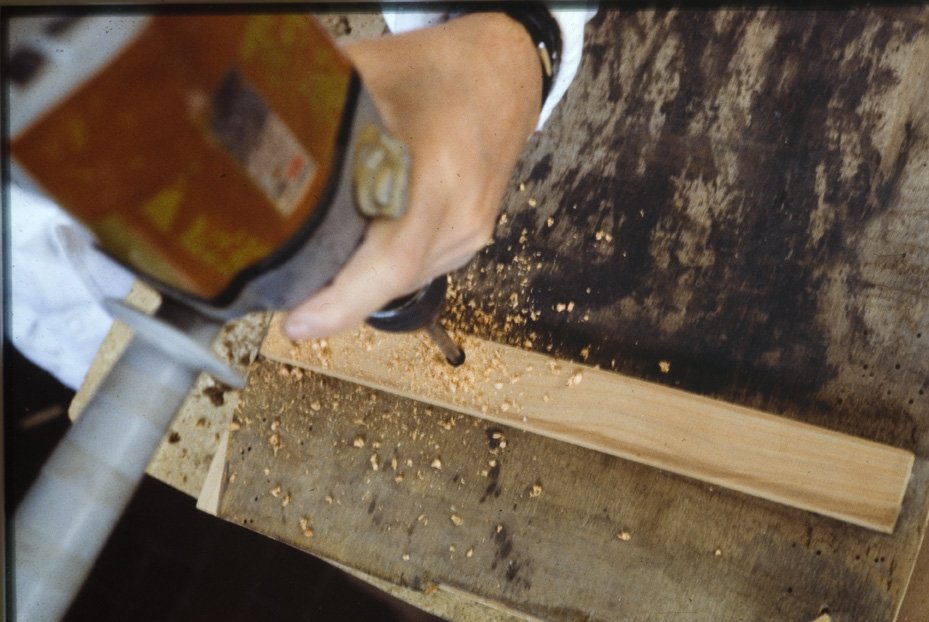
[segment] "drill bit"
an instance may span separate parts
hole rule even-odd
[[[461,347],[454,342],[438,321],[437,319],[433,319],[422,328],[425,332],[438,347],[445,356],[448,363],[453,366],[459,366],[465,362],[465,354]]]

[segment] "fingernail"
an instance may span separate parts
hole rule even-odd
[[[296,341],[308,340],[314,338],[311,324],[306,319],[298,317],[289,317],[284,321],[283,330],[284,334],[291,340]]]

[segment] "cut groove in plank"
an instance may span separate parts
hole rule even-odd
[[[400,335],[377,332],[365,327],[323,341],[293,344],[279,331],[280,317],[275,317],[260,353],[268,358],[603,452],[770,500],[892,534],[915,459],[911,452],[728,403],[535,353],[465,337],[466,362],[458,368],[450,367],[423,334]]]

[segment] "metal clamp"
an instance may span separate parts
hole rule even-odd
[[[352,165],[353,169],[353,183],[357,207],[361,213],[368,217],[378,217],[399,218],[405,212],[408,200],[408,185],[410,166],[410,157],[405,144],[384,132],[373,123],[369,123],[361,129],[356,143]]]

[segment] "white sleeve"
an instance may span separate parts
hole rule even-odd
[[[552,83],[552,88],[543,105],[537,129],[541,130],[553,111],[568,89],[578,70],[583,51],[584,26],[597,12],[597,8],[583,5],[578,7],[551,9],[552,15],[558,23],[561,30],[562,46],[562,55],[559,70]],[[394,5],[386,4],[381,11],[389,29],[394,33],[401,33],[438,24],[447,21],[449,16],[447,12],[422,12],[399,10]]]
[[[73,389],[78,389],[113,320],[99,304],[98,296],[122,298],[127,294],[133,281],[131,274],[100,256],[89,256],[83,267],[84,272],[71,261],[59,235],[61,228],[74,228],[72,233],[88,235],[61,209],[49,200],[21,189],[11,183],[9,214],[11,246],[10,287],[10,305],[11,335],[13,343],[24,356],[53,375],[65,385]],[[88,289],[88,285],[97,290],[93,295]]]
[[[553,81],[551,90],[543,105],[537,130],[541,130],[543,126],[572,83],[579,67],[583,52],[584,29],[586,24],[597,13],[597,8],[563,8],[550,10],[553,16],[560,26],[562,39],[562,54],[559,70]]]

